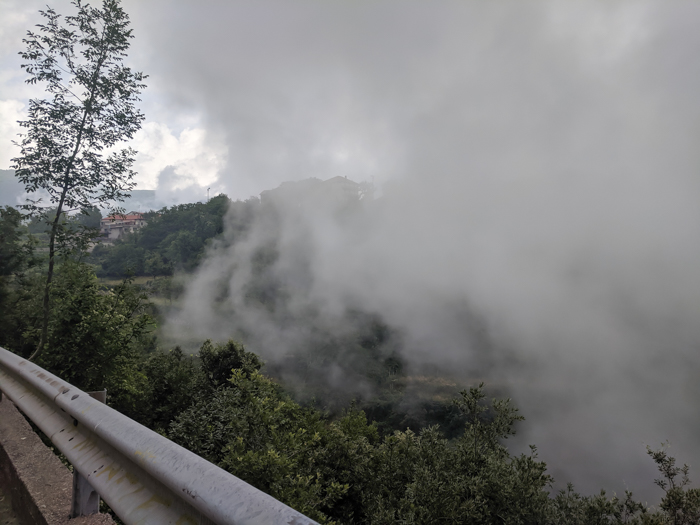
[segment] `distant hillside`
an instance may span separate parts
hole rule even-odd
[[[14,170],[0,170],[0,206],[16,206],[24,201],[23,197],[24,193],[24,186],[17,181]]]
[[[200,262],[211,239],[223,233],[223,217],[232,206],[232,224],[239,225],[234,234],[238,235],[247,229],[258,206],[257,200],[231,202],[226,195],[218,195],[206,203],[194,203],[179,205],[145,213],[146,225],[136,233],[126,235],[111,244],[106,243],[95,248],[89,260],[98,267],[97,272],[98,276],[121,277],[130,271],[137,275],[163,276],[170,275],[177,270],[192,271]]]

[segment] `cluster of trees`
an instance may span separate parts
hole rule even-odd
[[[511,456],[504,443],[514,432],[514,423],[524,419],[507,399],[486,402],[482,384],[461,392],[453,403],[465,417],[460,436],[449,440],[438,426],[428,426],[417,432],[408,429],[381,436],[375,423],[369,423],[364,412],[350,407],[342,417],[329,420],[318,411],[295,403],[279,385],[260,373],[261,362],[235,342],[214,345],[207,340],[200,350],[199,359],[185,356],[177,350],[157,357],[160,367],[179,371],[183,382],[175,396],[170,391],[167,399],[179,399],[180,406],[169,405],[171,421],[166,430],[166,436],[322,523],[357,524],[431,523],[612,524],[692,524],[700,520],[700,490],[688,488],[688,466],[678,467],[664,449],[648,451],[662,475],[655,482],[666,492],[658,509],[650,509],[627,492],[623,498],[601,492],[593,496],[581,496],[571,487],[552,495],[550,489],[553,479],[547,474],[545,462],[539,461],[534,446],[528,455]]]
[[[90,230],[91,235],[96,236],[97,231],[100,227],[100,222],[103,215],[98,207],[93,207],[80,214],[69,216],[64,212],[59,219],[59,223],[62,229],[71,230],[78,233],[81,229]],[[53,207],[49,207],[42,211],[42,213],[31,216],[27,224],[28,232],[35,235],[48,234],[57,215],[57,208]]]
[[[222,234],[224,215],[228,212],[241,218],[241,229],[245,228],[250,222],[256,208],[257,200],[231,202],[226,195],[219,195],[204,203],[183,204],[145,213],[146,225],[137,232],[127,235],[122,239],[116,241],[113,246],[99,245],[93,250],[89,261],[96,265],[98,276],[122,277],[128,273],[155,277],[172,275],[174,271],[191,271],[198,265],[204,256],[206,247],[218,236]]]

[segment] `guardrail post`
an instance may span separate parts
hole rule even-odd
[[[84,477],[74,470],[73,475],[73,491],[71,509],[71,518],[99,513],[100,499],[99,495]],[[103,403],[106,403],[106,390],[94,392],[88,392],[89,396]]]

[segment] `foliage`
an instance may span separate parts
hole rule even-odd
[[[35,234],[46,233],[50,232],[52,224],[56,218],[56,213],[57,209],[54,207],[51,207],[42,209],[41,213],[37,213],[31,216],[28,226],[29,233]],[[68,217],[64,212],[59,219],[59,222],[64,228],[67,223]]]
[[[86,228],[94,230],[99,230],[101,224],[102,214],[98,207],[94,207],[90,208],[84,209],[73,219],[79,224]]]
[[[258,357],[254,354],[245,350],[242,344],[231,340],[224,344],[212,344],[211,340],[206,340],[199,351],[199,357],[201,361],[201,367],[212,387],[229,386],[229,380],[234,369],[248,374],[259,371],[263,364]]]
[[[464,434],[453,443],[443,437],[436,427],[430,427],[417,434],[411,431],[397,432],[382,443],[374,481],[379,485],[367,491],[370,500],[365,502],[371,523],[422,523],[433,522],[472,523],[542,523],[546,517],[548,498],[546,488],[552,480],[546,473],[546,465],[537,460],[534,448],[531,455],[511,456],[501,441],[514,433],[513,424],[521,418],[508,400],[493,401],[490,406],[483,405],[483,390],[479,387],[462,392],[457,405],[469,415]]]
[[[93,261],[101,266],[100,275],[111,276],[121,276],[130,269],[137,275],[170,276],[175,270],[192,271],[201,261],[207,247],[213,239],[222,234],[224,229],[224,216],[228,213],[231,235],[243,235],[247,229],[257,208],[255,200],[230,202],[226,195],[218,195],[206,203],[195,203],[179,205],[144,214],[147,224],[136,233],[128,235],[116,242],[113,247],[105,246],[93,253]]]
[[[91,7],[80,0],[75,0],[76,14],[63,18],[51,8],[40,12],[46,20],[37,33],[29,31],[24,41],[27,49],[19,54],[26,62],[21,66],[29,76],[27,84],[45,84],[49,98],[43,100],[33,99],[29,101],[28,120],[19,123],[25,131],[19,143],[20,156],[12,160],[16,175],[28,193],[42,191],[55,208],[55,217],[50,221],[49,242],[49,261],[43,296],[40,338],[32,358],[39,356],[47,344],[50,310],[50,293],[57,245],[60,250],[71,248],[77,240],[84,245],[93,234],[90,230],[71,230],[64,227],[60,219],[67,210],[77,210],[87,215],[96,205],[124,199],[134,186],[132,166],[135,152],[129,147],[104,156],[103,151],[133,137],[145,117],[135,108],[145,77],[140,73],[135,73],[122,64],[132,37],[127,14],[119,7],[119,0],[104,0],[101,9]],[[45,211],[35,201],[25,207],[33,214],[45,217]]]
[[[102,274],[121,276],[129,274],[139,275],[143,275],[144,271],[144,257],[145,253],[143,248],[135,247],[121,243],[117,243],[114,247],[110,248],[103,246],[96,247],[93,251],[93,255],[92,260],[103,253],[109,253],[110,256],[107,262],[102,264],[102,269],[107,272],[99,272]]]
[[[172,272],[172,267],[166,261],[160,253],[151,253],[144,256],[143,273],[148,275],[152,275],[154,279],[158,276],[169,276]],[[111,272],[120,271],[115,268],[111,268]],[[171,283],[171,280],[167,281]],[[170,290],[166,291],[170,293]]]
[[[582,496],[574,491],[573,485],[569,483],[566,490],[561,490],[552,500],[548,523],[555,525],[586,525],[590,524],[611,525],[633,524],[638,525],[642,524],[663,523],[663,521],[653,521],[661,518],[649,512],[645,506],[634,500],[631,492],[626,491],[624,500],[615,496],[608,498],[605,491],[601,490],[599,494],[588,496]]]
[[[667,446],[655,451],[648,447],[647,451],[657,465],[662,477],[655,480],[655,484],[666,492],[659,507],[666,513],[666,522],[675,525],[688,525],[700,523],[700,489],[685,488],[690,484],[688,464],[677,468],[675,459],[667,454]]]
[[[109,291],[102,290],[92,270],[88,265],[68,261],[62,264],[56,276],[51,299],[57,306],[50,325],[49,336],[51,351],[42,357],[40,364],[65,380],[85,390],[96,390],[111,386],[111,381],[124,366],[126,362],[137,358],[134,345],[149,329],[151,320],[146,311],[145,297],[127,280]]]
[[[375,425],[368,423],[362,412],[351,411],[338,421],[326,423],[317,411],[299,406],[288,398],[277,385],[257,372],[247,373],[239,369],[230,377],[231,387],[217,389],[212,397],[199,399],[173,422],[168,432],[171,438],[281,500],[321,521],[334,520],[344,523],[424,523],[445,521],[459,523],[541,523],[546,515],[548,495],[545,489],[551,479],[545,474],[545,465],[534,456],[511,457],[499,441],[512,433],[512,425],[518,418],[508,402],[496,402],[489,409],[489,421],[477,416],[468,426],[463,437],[454,443],[442,436],[435,426],[416,434],[412,431],[398,432],[380,441]],[[464,392],[463,403],[480,402],[481,389]],[[479,435],[478,448],[473,447],[473,435]]]
[[[184,283],[178,278],[171,276],[156,278],[148,282],[148,292],[150,296],[164,298],[172,304],[172,300],[180,296],[184,290]]]
[[[310,473],[306,460],[318,451],[323,424],[318,414],[311,410],[301,408],[282,393],[278,386],[257,372],[247,373],[236,369],[231,378],[231,387],[217,389],[211,397],[201,398],[171,424],[168,434],[172,439],[274,496],[292,504],[298,509],[316,519],[324,517],[315,508],[327,506],[347,489],[332,481],[328,482],[313,468]]]
[[[206,385],[204,376],[200,368],[194,360],[184,354],[181,348],[177,347],[169,352],[157,352],[148,357],[138,368],[146,379],[147,385],[138,407],[134,412],[128,414],[147,426],[158,431],[164,432],[171,420],[191,405]]]
[[[22,215],[19,211],[11,207],[0,207],[0,279],[11,275],[23,267],[30,257],[30,252],[26,251],[30,246],[22,242],[22,231],[21,227]]]
[[[185,354],[179,346],[169,351],[157,351],[142,359],[136,368],[135,374],[144,380],[138,404],[134,406],[114,405],[120,410],[149,427],[164,433],[170,423],[197,400],[211,395],[216,388],[230,386],[229,380],[233,369],[243,370],[248,373],[255,372],[261,368],[262,363],[255,354],[246,351],[240,344],[230,340],[225,343],[212,343],[209,339],[203,343],[198,357]]]
[[[70,216],[63,212],[58,220],[60,231],[64,231],[64,236],[73,237],[73,241],[65,241],[73,245],[84,245],[89,241],[98,236],[102,215],[99,209],[95,207],[90,209],[84,210],[76,215]],[[49,207],[42,209],[31,215],[27,226],[29,233],[36,234],[50,234],[53,222],[56,220],[57,212],[57,207]]]
[[[18,290],[25,279],[23,272],[35,262],[33,251],[33,239],[23,239],[22,213],[11,207],[0,207],[0,344],[4,343],[15,329],[12,319],[13,304]]]
[[[142,396],[143,382],[136,373],[136,366],[152,325],[145,296],[127,279],[110,290],[105,290],[99,283],[90,266],[76,261],[67,260],[58,266],[51,290],[51,305],[54,312],[48,327],[48,342],[52,350],[39,357],[38,364],[67,381],[84,390],[99,390],[107,388],[113,401],[122,405],[134,404]],[[2,344],[25,357],[35,348],[40,335],[42,277],[37,274],[25,276],[10,298],[11,306],[2,315],[8,329],[2,333]]]
[[[20,142],[21,155],[13,160],[17,176],[29,193],[42,189],[49,195],[50,202],[58,204],[59,214],[64,207],[88,211],[97,203],[104,203],[127,196],[127,191],[133,187],[131,166],[134,152],[129,148],[103,156],[101,152],[125,139],[130,139],[139,128],[144,117],[135,107],[145,77],[122,65],[132,35],[128,27],[128,17],[120,7],[118,0],[105,0],[101,9],[93,8],[79,0],[75,0],[77,15],[64,17],[65,24],[61,26],[61,16],[50,8],[41,12],[47,23],[39,26],[39,34],[29,31],[24,41],[28,48],[20,54],[26,62],[21,66],[29,75],[28,84],[45,83],[50,99],[42,100],[32,99],[29,103],[29,120],[20,122],[26,133]]]
[[[464,433],[456,440],[447,439],[436,426],[416,432],[406,430],[381,438],[375,425],[368,422],[363,412],[353,409],[336,421],[327,421],[318,411],[295,404],[275,382],[261,375],[254,366],[253,370],[234,369],[228,385],[211,384],[213,392],[200,396],[169,425],[168,437],[320,522],[325,523],[411,524],[436,523],[590,525],[597,524],[624,525],[697,524],[700,507],[699,489],[686,489],[688,467],[678,468],[664,450],[649,452],[664,476],[656,483],[667,491],[658,511],[647,508],[626,491],[624,498],[608,497],[604,491],[592,496],[580,496],[571,485],[551,498],[549,491],[553,479],[546,473],[546,465],[538,460],[535,447],[529,455],[512,456],[502,442],[514,433],[514,424],[523,419],[508,400],[495,400],[486,404],[482,385],[461,392],[454,404],[466,415]]]
[[[568,525],[607,524],[616,525],[688,525],[700,523],[700,489],[689,488],[689,466],[677,467],[675,458],[668,455],[666,445],[657,450],[647,447],[648,454],[654,461],[662,476],[653,482],[666,492],[659,506],[659,510],[655,511],[634,500],[630,492],[626,492],[622,499],[615,496],[608,498],[604,490],[593,496],[582,496],[574,492],[572,485],[561,491],[552,499],[549,523]]]

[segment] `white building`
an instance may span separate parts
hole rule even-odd
[[[100,228],[101,234],[105,241],[112,242],[120,238],[126,234],[134,232],[146,225],[143,215],[139,213],[133,213],[131,214],[109,216],[101,219]]]

